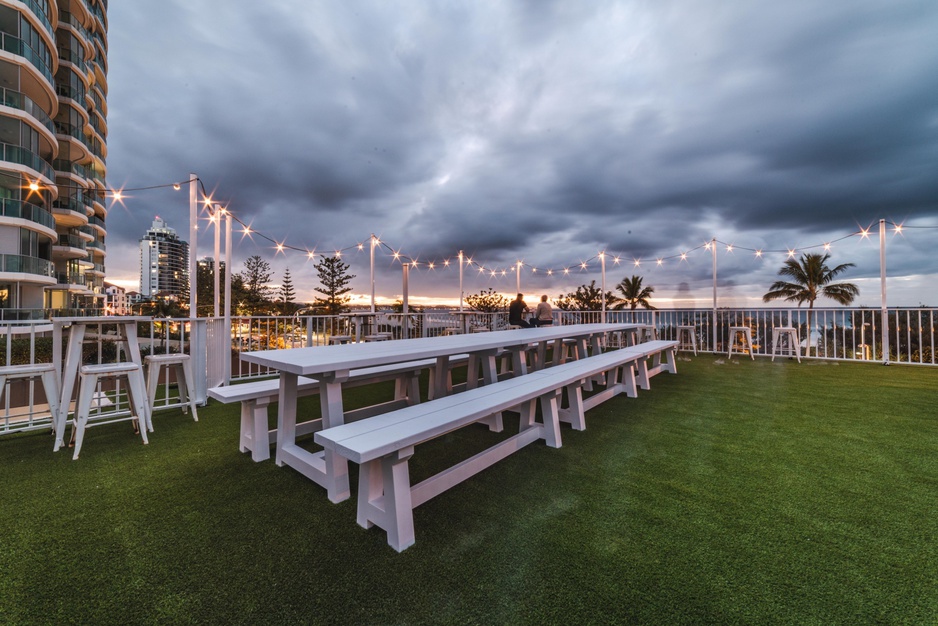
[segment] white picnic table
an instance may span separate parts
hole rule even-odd
[[[635,333],[639,325],[626,323],[607,323],[558,326],[392,341],[348,344],[242,353],[242,360],[280,371],[276,456],[277,465],[288,465],[325,488],[331,501],[340,502],[349,498],[350,492],[347,460],[330,450],[312,453],[296,444],[298,376],[308,376],[318,378],[323,430],[343,424],[345,415],[341,389],[353,369],[437,358],[434,397],[446,396],[446,375],[449,357],[468,353],[470,373],[481,364],[483,385],[497,381],[496,360],[502,349],[511,352],[514,373],[526,373],[524,352],[532,343],[538,346],[535,367],[543,367],[548,343],[555,342],[554,355],[562,355],[561,345],[564,339],[576,339],[579,357],[585,356],[590,348],[595,354],[600,351],[602,337],[609,333]],[[477,377],[469,374],[467,388],[478,386]],[[500,419],[489,424],[493,429],[500,430]]]

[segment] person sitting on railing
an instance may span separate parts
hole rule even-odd
[[[527,321],[523,319],[523,314],[529,311],[529,309],[523,300],[523,294],[518,293],[517,298],[510,303],[509,308],[509,313],[508,322],[510,326],[518,326],[522,328],[529,328],[532,326]]]
[[[536,307],[535,314],[531,321],[531,325],[537,327],[549,325],[553,325],[552,308],[548,301],[548,295],[542,295],[541,300]]]

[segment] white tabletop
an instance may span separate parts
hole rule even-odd
[[[538,342],[610,332],[619,332],[635,329],[639,325],[628,323],[596,323],[508,330],[483,333],[402,340],[262,351],[242,354],[242,360],[298,375],[309,376],[324,373],[462,353],[518,346]]]
[[[150,322],[153,318],[150,316],[74,316],[72,317],[53,317],[51,321],[55,324],[67,324],[84,323],[91,324],[112,323],[110,324],[121,323]]]

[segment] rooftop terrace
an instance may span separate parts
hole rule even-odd
[[[0,437],[0,468],[4,484],[0,497],[0,623],[542,623],[627,622],[658,623],[934,623],[938,618],[938,395],[938,372],[933,368],[826,361],[734,360],[705,355],[679,360],[679,375],[655,377],[652,389],[633,399],[618,396],[588,414],[586,432],[564,429],[561,450],[535,444],[416,509],[417,544],[400,555],[387,546],[384,532],[355,525],[355,499],[331,505],[322,489],[293,470],[253,461],[237,451],[239,407],[214,403],[200,410],[200,422],[173,411],[158,414],[150,445],[144,447],[125,423],[89,431],[80,463],[51,452],[51,436],[40,431]],[[415,474],[428,473],[503,436],[472,426],[419,448],[411,463]],[[386,387],[358,389],[348,402],[367,404]],[[313,398],[300,408],[317,414]]]

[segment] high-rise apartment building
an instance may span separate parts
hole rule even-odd
[[[188,243],[180,240],[174,229],[168,227],[161,218],[156,217],[147,233],[140,241],[140,295],[151,298],[158,294],[181,296],[185,292],[188,286]]]
[[[50,309],[69,309],[102,306],[107,208],[105,201],[107,114],[107,0],[0,0],[0,231],[0,320],[46,317]]]

